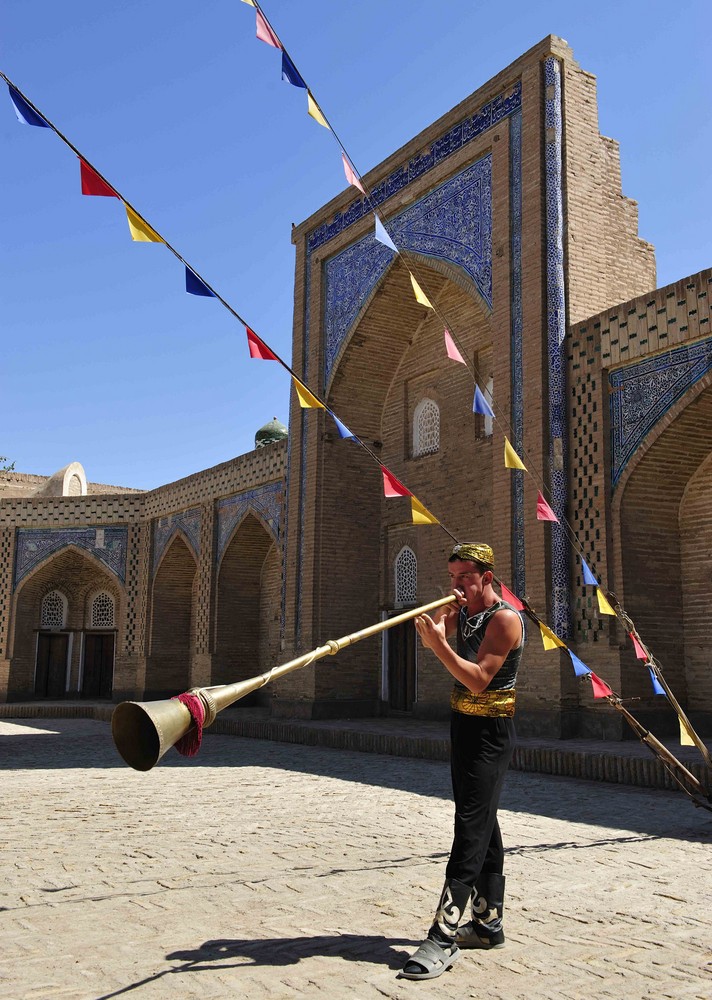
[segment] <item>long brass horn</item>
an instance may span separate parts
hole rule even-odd
[[[148,702],[122,701],[112,713],[112,734],[116,748],[126,763],[138,771],[149,771],[167,751],[193,728],[194,722],[190,712],[183,703],[175,699]],[[456,600],[453,594],[420,607],[408,611],[338,639],[331,640],[311,651],[252,678],[227,685],[191,689],[189,693],[199,697],[205,710],[204,728],[212,724],[219,713],[250,693],[272,681],[328,655],[334,655],[344,648],[403,622],[437,609]]]

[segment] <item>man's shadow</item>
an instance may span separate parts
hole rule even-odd
[[[331,935],[262,939],[224,939],[210,940],[193,949],[175,951],[166,955],[166,961],[184,963],[160,971],[153,975],[96,999],[108,1000],[142,987],[167,975],[208,971],[254,966],[267,966],[280,967],[297,964],[304,958],[332,955],[348,961],[370,962],[392,970],[400,970],[410,954],[401,948],[415,946],[419,942],[408,938],[387,938],[381,935],[336,934]]]

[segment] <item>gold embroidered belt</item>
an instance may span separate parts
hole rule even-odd
[[[464,714],[491,718],[502,717],[513,717],[515,710],[515,689],[485,691],[478,694],[455,688],[451,695],[451,710]]]

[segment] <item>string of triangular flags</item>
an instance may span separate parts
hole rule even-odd
[[[217,298],[245,327],[250,357],[277,361],[291,375],[300,406],[306,408],[323,409],[331,415],[341,438],[353,440],[366,450],[382,471],[385,497],[409,497],[412,521],[416,524],[439,524],[452,539],[458,540],[370,450],[337,416],[250,327],[247,323],[120,194],[79,152],[66,138],[21,92],[4,74],[0,73],[7,83],[17,117],[23,124],[51,128],[79,157],[82,194],[115,197],[124,203],[130,233],[133,241],[163,243],[184,264],[186,291],[194,295]],[[309,114],[321,125],[332,131],[341,149],[342,161],[347,182],[363,193],[367,191],[343,145],[327,120],[299,72],[257,3],[252,0],[242,0],[256,10],[256,37],[282,52],[282,76],[287,82],[307,90]],[[564,642],[538,618],[545,649],[563,647],[569,652],[577,676],[590,675],[595,697],[613,696],[612,690],[576,657]],[[475,381],[473,412],[496,420],[492,406]],[[529,471],[504,434],[504,464],[509,469]],[[445,320],[443,324],[446,354],[451,360],[466,363]],[[395,253],[400,253],[378,215],[374,212],[375,238]],[[537,499],[537,519],[561,523],[540,490]],[[437,311],[406,263],[415,299],[427,308]],[[599,609],[603,614],[616,614],[594,578],[596,583]],[[655,693],[666,694],[648,663]],[[681,732],[689,742],[693,742],[681,719]],[[509,597],[525,608],[508,590]]]
[[[256,11],[256,37],[282,52],[282,79],[306,90],[308,98],[308,112],[318,123],[331,131],[340,148],[344,173],[348,184],[356,188],[372,203],[366,183],[356,170],[351,157],[326,117],[257,0],[242,0]],[[585,665],[551,629],[539,620],[539,624],[545,649],[564,647],[571,657],[576,676],[590,675],[595,698],[613,695],[612,690]],[[588,567],[574,530],[564,516],[563,524],[582,563],[584,585],[595,585],[599,612],[605,615],[616,616],[616,612]],[[629,632],[637,657],[644,659],[648,667],[654,694],[672,695],[661,686],[662,672],[649,653],[644,649],[634,633]],[[413,520],[417,524],[419,501],[383,466],[385,496],[411,496]],[[475,388],[472,412],[494,420],[498,419],[493,408],[494,400],[482,391],[477,381],[478,374],[475,368]],[[447,357],[469,368],[445,318],[440,317],[443,321],[445,349]],[[374,235],[376,240],[403,259],[397,246],[379,215],[374,209]],[[539,521],[562,524],[544,495],[544,487],[541,483],[537,495],[536,516]],[[511,470],[529,471],[505,433],[504,438],[504,466]],[[408,262],[402,261],[409,272],[411,285],[416,301],[440,315],[438,310],[419,283]],[[692,741],[688,730],[679,711],[682,743]],[[517,605],[524,606],[513,593],[507,592]]]
[[[299,378],[286,361],[259,336],[250,325],[120,193],[31,101],[4,73],[0,74],[7,84],[17,118],[21,123],[51,129],[79,158],[81,189],[83,195],[114,197],[121,201],[125,209],[131,238],[135,241],[164,244],[185,267],[186,292],[196,295],[216,298],[245,328],[250,358],[277,362],[290,374],[300,406],[305,409],[321,409],[330,414],[342,439],[352,440],[363,448],[378,466],[381,471],[385,497],[409,497],[413,524],[439,525],[453,540],[458,540],[419,499],[385,467],[371,450],[303,380]]]

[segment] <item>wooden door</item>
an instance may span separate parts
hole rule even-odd
[[[112,694],[114,657],[114,634],[106,632],[100,633],[86,633],[84,639],[84,657],[81,695],[86,698],[101,699],[110,699]]]
[[[417,634],[412,621],[407,621],[394,626],[385,633],[387,637],[388,689],[388,707],[395,711],[411,711],[416,698],[416,644]]]
[[[35,696],[41,698],[64,698],[66,691],[66,674],[69,636],[65,633],[40,632],[38,638],[35,680]]]

